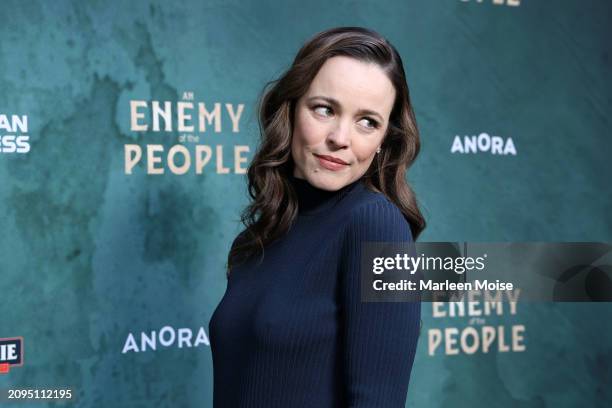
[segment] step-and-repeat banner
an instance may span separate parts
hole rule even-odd
[[[422,153],[408,174],[429,224],[420,241],[525,242],[608,241],[612,239],[610,168],[611,46],[609,1],[462,0],[424,0],[340,2],[232,1],[193,0],[178,2],[7,1],[2,6],[0,61],[0,388],[64,390],[81,407],[212,406],[212,367],[207,324],[226,288],[225,263],[230,244],[240,230],[239,213],[248,202],[245,171],[258,145],[257,99],[264,85],[286,70],[300,46],[315,33],[336,26],[364,26],[380,32],[395,45],[403,58],[422,140]],[[492,308],[485,293],[451,303],[423,303],[423,325],[409,390],[407,407],[490,406],[600,406],[612,400],[610,303],[501,303]],[[38,406],[57,404],[59,400],[49,400]]]

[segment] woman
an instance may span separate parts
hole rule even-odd
[[[413,242],[426,225],[404,175],[419,151],[419,136],[400,57],[392,45],[377,33],[358,27],[342,27],[320,32],[302,47],[289,70],[265,90],[260,107],[262,142],[248,169],[249,192],[253,200],[241,216],[246,228],[234,240],[228,258],[228,283],[225,295],[214,312],[209,327],[214,373],[214,407],[404,407],[420,324],[420,303],[361,302],[359,266],[362,241]]]

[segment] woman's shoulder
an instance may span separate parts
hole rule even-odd
[[[346,211],[347,216],[345,223],[345,230],[354,236],[356,232],[368,239],[377,240],[398,240],[411,241],[412,237],[410,225],[400,208],[384,194],[380,192],[371,190],[364,185],[351,201],[350,208]]]
[[[399,209],[386,195],[381,192],[373,190],[366,186],[366,184],[362,182],[359,189],[356,189],[355,195],[351,201],[351,211],[358,211],[358,210],[368,206],[394,206],[399,212]]]

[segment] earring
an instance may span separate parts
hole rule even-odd
[[[376,151],[377,155],[378,154],[381,152],[381,148],[379,147]]]

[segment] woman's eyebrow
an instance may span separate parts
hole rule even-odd
[[[315,95],[316,96],[309,97],[306,101],[310,102],[315,99],[320,99],[326,101],[335,107],[341,106],[340,105],[340,103],[335,99],[331,97]],[[382,115],[375,111],[368,109],[359,109],[357,114],[360,114],[378,116],[380,121],[382,122],[384,121]]]

